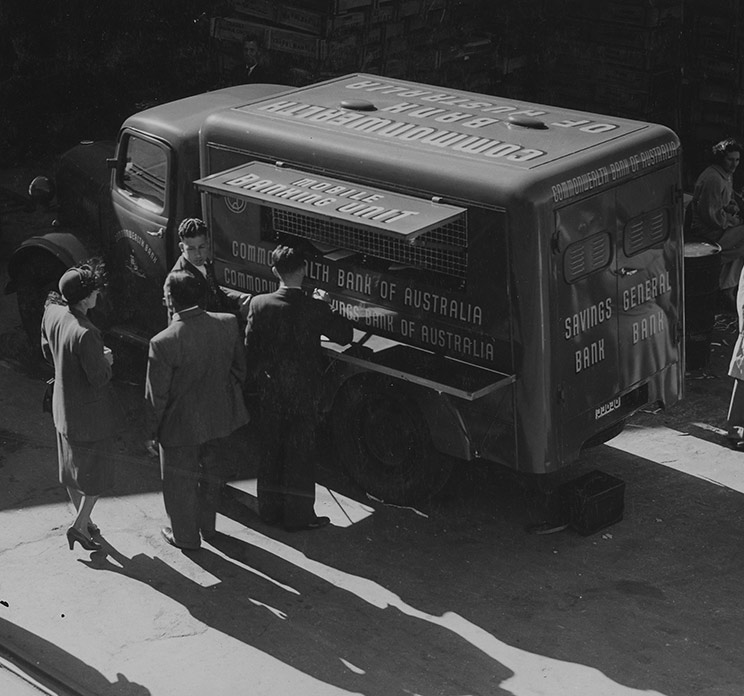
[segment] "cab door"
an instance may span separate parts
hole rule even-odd
[[[679,311],[680,302],[679,227],[675,205],[678,189],[677,168],[667,167],[625,184],[616,190],[618,234],[617,255],[619,374],[621,391],[627,391],[652,377],[668,365],[678,362],[680,358]]]
[[[168,258],[167,241],[170,237],[168,230],[175,207],[175,192],[170,183],[175,169],[175,160],[172,150],[166,143],[136,131],[125,130],[120,137],[117,155],[117,164],[112,183],[112,197],[114,220],[114,238],[111,245],[113,258],[111,277],[112,298],[114,305],[113,317],[136,333],[152,334],[166,325],[166,312],[162,305],[162,284],[173,260]]]

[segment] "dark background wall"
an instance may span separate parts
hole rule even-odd
[[[744,106],[744,77],[739,59],[743,47],[738,0],[409,0],[69,0],[52,3],[41,0],[0,3],[0,161],[7,164],[70,146],[81,139],[112,138],[121,119],[140,108],[240,80],[242,38],[251,35],[260,43],[262,80],[300,85],[356,70],[492,94],[515,100],[534,101],[663,123],[677,131],[683,140],[688,188],[703,165],[709,145],[726,136],[739,137]]]

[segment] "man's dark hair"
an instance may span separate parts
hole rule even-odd
[[[288,274],[294,273],[304,268],[305,264],[305,255],[298,249],[286,246],[278,246],[272,251],[270,256],[271,264],[281,276]]]
[[[170,294],[175,310],[177,311],[197,305],[202,298],[202,290],[197,280],[192,274],[187,271],[180,270],[169,273],[166,279],[164,286],[166,292]]]
[[[733,152],[737,152],[742,153],[744,150],[744,146],[739,142],[733,138],[727,138],[715,144],[712,148],[712,155],[716,163],[719,163],[723,161],[728,153]]]
[[[248,32],[243,38],[241,45],[244,46],[248,43],[255,43],[259,49],[262,45],[262,35],[257,32]]]
[[[186,218],[179,224],[178,231],[179,239],[182,241],[187,238],[194,238],[200,236],[209,236],[209,231],[208,227],[204,221],[198,218]]]

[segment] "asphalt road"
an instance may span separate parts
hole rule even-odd
[[[364,497],[336,468],[330,448],[318,452],[320,509],[333,518],[330,528],[294,535],[263,526],[248,506],[227,499],[218,520],[219,538],[196,554],[183,554],[161,542],[158,531],[164,520],[156,468],[142,446],[141,415],[142,384],[135,379],[115,385],[128,413],[127,430],[119,443],[117,490],[101,502],[94,516],[104,532],[104,553],[69,552],[62,536],[73,515],[56,480],[54,433],[48,416],[39,411],[45,371],[32,360],[20,327],[13,297],[0,297],[0,642],[6,651],[85,695],[340,694],[446,696],[512,694],[516,696],[592,696],[654,694],[669,696],[739,696],[744,684],[744,610],[739,599],[744,581],[744,487],[738,484],[739,453],[726,449],[722,434],[729,386],[724,370],[735,332],[729,315],[719,317],[710,369],[687,379],[687,399],[669,413],[640,413],[621,437],[584,455],[576,473],[598,469],[626,482],[624,520],[588,537],[569,530],[545,536],[528,533],[542,513],[532,498],[504,471],[477,464],[460,467],[443,494],[419,509],[393,507]],[[234,449],[248,480],[253,467],[250,439]],[[6,231],[19,213],[3,213],[0,229]]]

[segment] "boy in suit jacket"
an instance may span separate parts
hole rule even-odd
[[[180,255],[171,271],[187,271],[196,278],[200,291],[199,305],[204,309],[211,312],[228,312],[244,319],[251,295],[232,290],[225,291],[220,286],[216,276],[213,263],[209,255],[209,230],[205,222],[198,218],[185,218],[178,227]]]
[[[314,510],[315,478],[312,457],[314,448],[323,365],[320,340],[321,334],[339,344],[348,344],[353,338],[353,327],[347,319],[333,312],[328,302],[307,296],[301,287],[305,274],[305,259],[298,250],[280,245],[272,253],[272,271],[280,282],[279,289],[272,293],[253,296],[250,304],[245,335],[247,354],[259,391],[263,453],[257,479],[259,515],[268,524],[282,525],[289,530],[314,529],[330,523],[328,517],[317,517]]]
[[[146,396],[152,424],[159,446],[164,503],[171,525],[160,530],[167,542],[182,549],[199,549],[200,537],[206,539],[214,535],[216,510],[221,482],[219,472],[221,455],[226,451],[224,438],[249,421],[242,394],[242,385],[246,375],[245,357],[236,318],[228,314],[207,312],[198,305],[202,289],[193,274],[184,271],[169,273],[164,288],[166,305],[173,314],[170,325],[150,340],[146,381]]]

